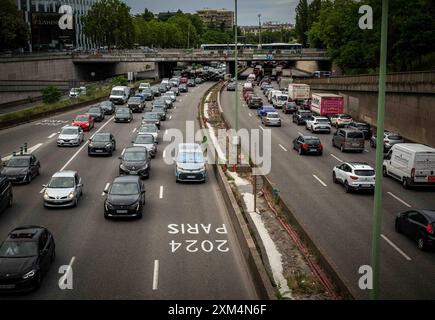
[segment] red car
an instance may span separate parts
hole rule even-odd
[[[184,77],[183,76],[180,80],[180,83],[187,84],[188,80],[188,78]]]
[[[83,115],[78,115],[72,123],[73,126],[77,126],[81,127],[84,131],[90,131],[90,129],[94,127],[94,121],[93,117],[89,114],[81,114]]]

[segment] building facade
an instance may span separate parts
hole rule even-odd
[[[275,32],[288,31],[294,29],[294,25],[289,23],[284,23],[272,22],[268,21],[270,22],[266,22],[261,25],[261,32]],[[252,34],[256,35],[260,32],[260,28],[259,25],[255,25],[257,26],[241,26],[240,29],[242,34]]]
[[[16,0],[17,8],[22,11],[24,19],[30,27],[31,35],[27,50],[31,52],[54,50],[75,49],[88,50],[96,47],[88,38],[84,36],[82,18],[97,0]],[[72,29],[60,29],[59,22],[64,13],[59,13],[60,7],[66,5],[72,7]]]
[[[206,8],[201,10],[197,10],[198,15],[203,21],[206,25],[217,28],[221,28],[222,27],[226,29],[234,27],[234,12],[226,9],[225,8],[221,9],[212,9]]]

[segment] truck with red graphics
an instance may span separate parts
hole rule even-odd
[[[314,113],[322,116],[338,114],[344,114],[344,100],[343,96],[327,93],[313,93],[311,103],[311,111]]]

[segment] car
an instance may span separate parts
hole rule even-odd
[[[263,102],[261,98],[255,95],[249,99],[248,106],[249,109],[258,109],[258,108],[263,106]]]
[[[153,135],[154,139],[156,143],[159,143],[159,138],[158,136],[159,130],[155,124],[142,124],[137,130],[137,134],[149,134]]]
[[[112,156],[113,153],[116,149],[116,141],[114,137],[111,133],[107,133],[101,132],[100,133],[96,133],[93,137],[89,139],[88,150],[88,154],[89,156],[94,155],[108,155]]]
[[[334,115],[331,115],[330,118],[331,125],[335,126],[337,128],[350,124],[353,121],[351,116],[346,114],[338,114]]]
[[[174,86],[176,87],[172,87],[170,90],[170,92],[176,93],[175,94],[177,97],[180,93],[180,90],[178,86]]]
[[[340,148],[341,152],[348,151],[357,151],[361,153],[365,150],[365,144],[364,133],[359,130],[350,129],[346,128],[341,128],[336,131],[333,136],[332,141],[332,146],[335,147]]]
[[[383,141],[384,147],[384,152],[386,152],[391,149],[393,145],[400,143],[404,143],[404,139],[403,138],[400,134],[392,132],[384,132],[384,137]],[[370,145],[372,148],[376,148],[376,135],[373,135],[370,139]]]
[[[164,93],[168,91],[168,87],[164,84],[160,84],[162,85],[159,85],[158,89],[160,93]]]
[[[181,77],[180,80],[180,84],[187,84],[189,79],[185,77]]]
[[[116,104],[125,104],[130,96],[131,94],[131,90],[129,87],[125,86],[116,86],[112,88],[109,100],[114,102]]]
[[[143,92],[141,92],[145,99],[145,101],[152,101],[154,97],[154,93],[151,88],[146,88],[141,91]]]
[[[6,176],[0,174],[0,212],[2,212],[13,205],[13,195],[12,184]]]
[[[149,89],[151,86],[149,82],[144,82],[146,83],[140,83],[138,89],[141,93],[142,92],[146,89]]]
[[[38,159],[32,154],[18,154],[12,156],[4,165],[1,171],[1,175],[7,177],[8,180],[13,183],[30,183],[34,178],[40,174],[40,163]]]
[[[165,104],[168,109],[169,109],[173,107],[173,102],[172,97],[167,95],[163,95],[162,97],[157,100],[156,101],[153,105],[158,104]]]
[[[159,88],[160,87],[151,87],[151,91],[153,92],[153,96],[155,97],[159,97],[161,94]]]
[[[299,110],[294,113],[293,112],[292,121],[298,125],[304,125],[306,124],[306,120],[311,118],[312,114],[311,111],[305,110]]]
[[[187,85],[189,86],[187,87],[195,87],[196,85],[195,80],[193,79],[188,79]]]
[[[261,86],[261,89],[264,95],[266,95],[266,92],[269,90],[273,89],[273,85],[269,83],[265,83],[265,84]]]
[[[63,170],[55,173],[51,178],[48,184],[43,185],[44,190],[43,193],[43,203],[44,207],[73,207],[77,206],[79,200],[83,194],[83,184],[82,180],[77,171],[69,170]]]
[[[101,107],[97,106],[96,107],[92,107],[85,113],[92,116],[95,122],[101,122],[104,120],[105,116],[104,110]]]
[[[293,149],[297,151],[298,151],[299,155],[313,153],[320,155],[322,155],[323,151],[323,147],[321,142],[319,138],[314,136],[308,136],[300,135],[300,136],[294,139],[293,142]]]
[[[371,166],[366,163],[362,162],[343,162],[333,168],[332,178],[334,183],[339,183],[343,184],[346,192],[348,193],[354,191],[368,191],[373,192],[375,188],[375,170]]]
[[[194,181],[205,182],[207,174],[206,165],[202,150],[200,145],[196,143],[180,143],[177,148],[176,153],[176,157],[175,174],[176,182],[187,181]]]
[[[358,130],[362,131],[364,134],[365,139],[370,139],[372,136],[371,128],[369,124],[367,123],[361,122],[357,122],[353,121],[349,124],[344,126],[346,128]]]
[[[69,97],[73,98],[81,96],[86,95],[86,88],[84,87],[81,87],[77,88],[71,88],[70,92],[69,93]]]
[[[81,127],[73,126],[63,126],[57,138],[57,146],[61,147],[64,146],[78,146],[82,143],[84,139],[84,135],[83,130]]]
[[[176,102],[176,94],[171,90],[169,90],[169,91],[165,93],[164,97],[168,97],[173,101],[171,102]]]
[[[127,147],[124,151],[123,155],[119,158],[121,161],[119,165],[119,175],[137,175],[141,177],[149,178],[150,174],[151,166],[151,162],[150,155],[147,149],[143,147]]]
[[[395,219],[395,228],[396,232],[403,234],[408,237],[415,241],[416,241],[418,249],[422,250],[426,250],[435,247],[435,210],[425,209],[426,210],[417,209],[413,209],[398,214]]]
[[[137,134],[136,138],[132,142],[134,147],[145,147],[148,151],[151,157],[151,158],[155,158],[157,151],[157,144],[152,134],[143,133],[141,134]]]
[[[268,112],[261,118],[262,124],[264,124],[266,126],[277,126],[281,127],[281,119],[278,113],[276,112]]]
[[[201,77],[197,77],[194,79],[195,83],[195,84],[199,84],[203,83],[203,79]]]
[[[311,110],[311,100],[312,102],[311,98],[307,99],[304,99],[301,104],[301,106],[300,104],[301,109],[306,110]]]
[[[179,91],[182,92],[188,92],[188,88],[187,84],[183,83],[182,82],[179,86]]]
[[[235,91],[236,87],[235,82],[229,82],[227,85],[227,86],[226,90],[229,91]]]
[[[267,112],[276,112],[276,109],[269,105],[267,106],[263,106],[257,109],[257,115],[258,117],[262,117],[266,115]]]
[[[116,217],[131,217],[142,218],[145,204],[145,187],[139,176],[122,176],[114,178],[109,190],[105,190],[106,198],[104,202],[104,216],[106,219]]]
[[[167,116],[166,110],[166,106],[162,105],[156,105],[158,104],[154,105],[153,106],[151,113],[152,112],[158,113],[160,115],[160,119],[161,121],[165,121],[166,119],[166,114]]]
[[[306,129],[312,132],[312,133],[317,132],[325,132],[330,133],[331,131],[331,126],[330,122],[328,118],[323,116],[311,116],[310,118],[306,119]]]
[[[160,121],[161,117],[159,113],[151,112],[146,112],[142,117],[142,125],[145,124],[155,124],[160,131]]]
[[[28,225],[15,228],[11,230],[4,241],[0,244],[0,292],[24,292],[36,290],[41,286],[42,280],[45,275],[49,270],[52,263],[54,262],[56,254],[55,249],[55,241],[53,236],[47,228],[35,225]]]
[[[115,107],[113,102],[108,100],[109,101],[104,101],[99,104],[99,106],[103,111],[105,115],[112,115],[115,111]]]
[[[285,103],[282,109],[282,112],[285,114],[291,114],[295,113],[298,109],[297,104],[293,101],[289,101]]]
[[[145,107],[145,100],[144,96],[143,98],[135,96],[128,99],[127,103],[127,107],[133,112],[140,113],[144,111]]]
[[[83,129],[82,130],[86,131],[90,131],[93,127],[94,129],[94,118],[89,114],[80,114],[82,115],[77,115],[75,119],[73,120],[72,125],[73,126],[78,126]]]
[[[288,101],[288,95],[283,93],[279,94],[278,94],[274,96],[273,95],[272,103],[273,101],[273,106],[278,109],[282,109],[284,106]]]
[[[130,122],[133,120],[133,116],[132,112],[130,108],[122,107],[121,108],[117,108],[114,118],[114,122]]]

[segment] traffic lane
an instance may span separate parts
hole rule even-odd
[[[280,181],[279,186],[286,186],[282,189],[289,190],[290,187],[287,182],[289,181],[288,177],[283,178],[281,172],[289,172],[288,167],[285,167],[285,164],[291,163],[291,169],[299,173],[292,179],[290,179],[293,183],[294,179],[304,179],[308,181],[315,181],[309,175],[305,177],[301,177],[303,172],[312,172],[319,169],[317,164],[318,160],[317,157],[308,157],[310,156],[303,157],[304,159],[305,165],[310,165],[310,169],[307,170],[306,167],[299,168],[295,168],[295,162],[286,160],[285,156],[280,158],[283,159],[283,167],[277,169],[276,163],[273,160],[272,165],[272,177],[274,172],[279,172],[280,174],[272,178],[272,181],[276,182]],[[372,208],[373,205],[372,202],[373,201],[371,196],[356,195],[360,198],[353,197],[355,195],[343,195],[343,197],[348,197],[348,204],[344,203],[341,205],[345,208],[349,208],[352,207],[354,211],[356,199],[360,200],[359,207],[363,210],[356,216],[359,216],[359,219],[364,218],[369,218],[371,214],[371,210],[364,210],[364,208]],[[255,128],[256,120],[251,119],[251,123],[244,124],[244,120],[248,120],[245,115],[241,120],[241,127],[250,126]],[[325,208],[332,207],[332,208],[336,207],[336,203],[331,203],[329,207],[326,203],[323,198],[319,204],[319,209],[321,210]],[[272,154],[276,154],[281,155],[284,151],[277,148],[277,143],[273,142],[272,145]],[[322,178],[320,179],[328,184],[329,184],[329,177],[322,176],[322,170],[318,175]],[[394,219],[395,213],[391,215],[390,223],[386,225],[394,225]],[[386,210],[392,213],[392,211],[397,212],[397,206],[402,204],[398,203],[394,203],[395,209],[393,210]],[[364,234],[369,234],[371,230],[365,230],[368,232],[361,232],[361,236],[364,237]],[[371,222],[366,219],[364,225],[370,226]],[[430,263],[432,259],[425,257],[422,258],[426,260],[425,261]],[[295,189],[291,187],[292,191],[291,199],[294,200],[294,196],[293,191]],[[281,137],[280,143],[284,144],[285,137]],[[340,225],[333,228],[328,228],[331,230],[338,230],[335,228],[340,227]],[[281,131],[276,127],[275,133],[279,133]],[[306,195],[301,198],[302,203],[304,203],[304,198]],[[352,219],[356,218],[354,212],[352,215]],[[280,135],[276,134],[272,136],[275,138]],[[389,256],[393,257],[394,256],[391,252]],[[407,243],[402,245],[406,246],[410,244]],[[225,98],[223,98],[223,102],[225,105]],[[330,199],[330,196],[327,196],[326,199]],[[301,210],[305,210],[305,207],[302,207]],[[371,241],[368,239],[362,242]],[[342,192],[342,190],[339,190],[335,192]],[[333,194],[332,198],[337,195]],[[319,221],[320,225],[323,223]],[[391,236],[389,233],[388,235],[390,238]],[[232,101],[231,97],[229,101]],[[339,188],[337,185],[335,188]],[[387,195],[383,196],[387,198]],[[344,199],[340,199],[341,202]],[[327,242],[331,242],[331,238],[330,240]],[[403,242],[403,238],[402,240],[399,242]],[[330,165],[328,163],[328,168]],[[394,202],[389,202],[392,204]],[[404,208],[400,208],[401,210]],[[395,235],[393,231],[394,237]],[[316,193],[317,196],[317,190]]]

